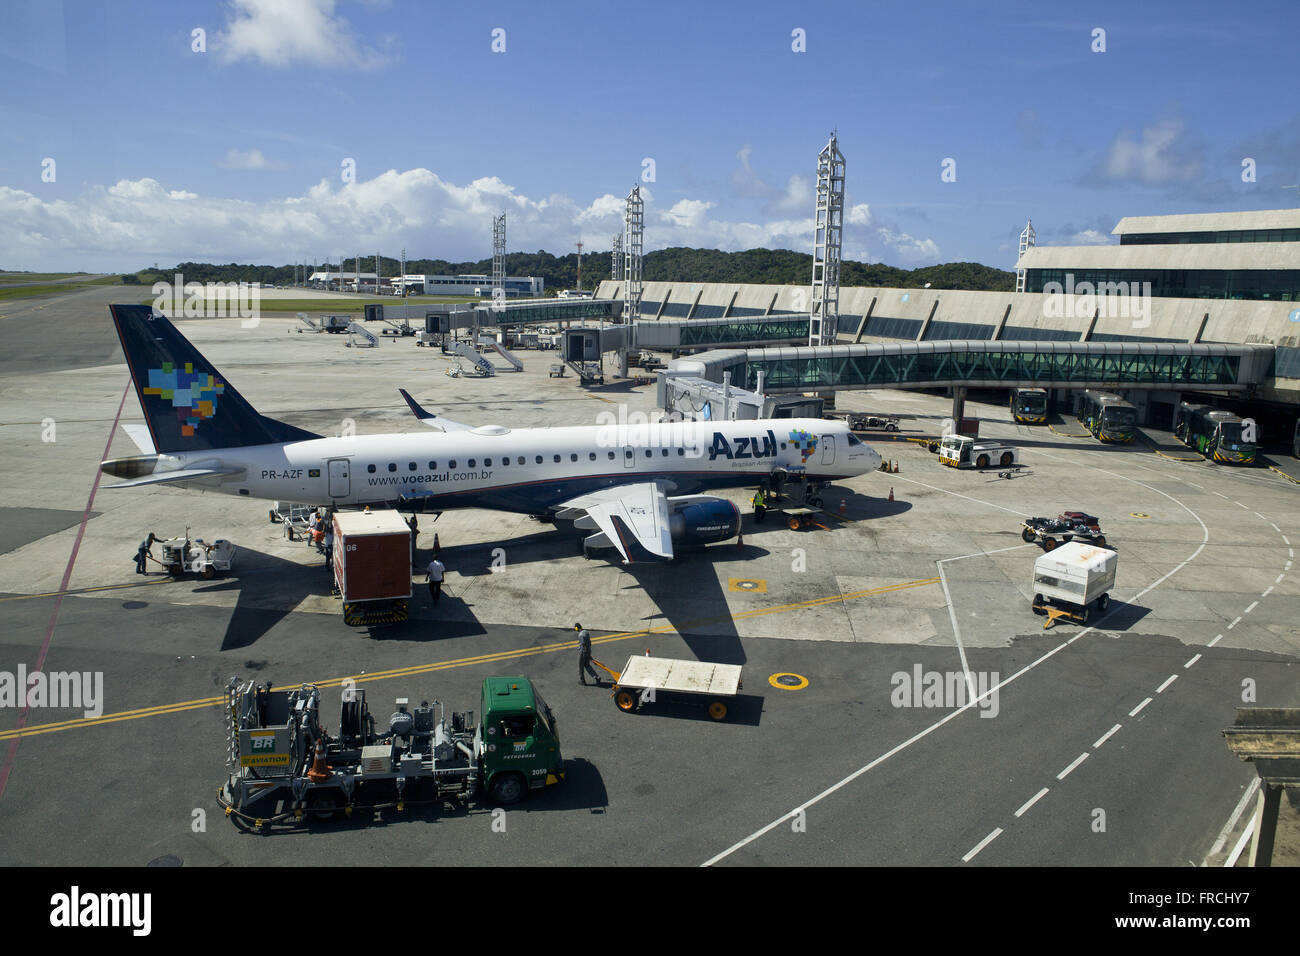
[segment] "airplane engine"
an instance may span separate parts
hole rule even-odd
[[[721,498],[702,496],[692,496],[686,500],[676,501],[669,499],[670,514],[669,518],[670,530],[674,542],[689,546],[696,546],[719,542],[736,537],[741,528],[741,515],[739,509],[731,502]]]

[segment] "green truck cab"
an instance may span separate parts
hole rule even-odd
[[[476,737],[476,744],[482,768],[482,787],[493,801],[502,804],[514,804],[529,790],[543,789],[562,780],[564,775],[559,736],[554,714],[529,679],[522,677],[491,677],[482,681],[481,718]]]

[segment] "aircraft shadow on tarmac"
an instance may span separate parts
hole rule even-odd
[[[236,553],[234,567],[211,582],[196,581],[193,591],[196,595],[236,591],[239,595],[223,636],[220,650],[226,651],[251,646],[292,612],[303,599],[309,596],[330,596],[330,574],[313,554],[313,562],[305,565],[240,545]]]

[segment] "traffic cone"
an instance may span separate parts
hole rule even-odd
[[[890,502],[894,501],[894,491],[891,485],[888,499]]]
[[[326,751],[323,737],[317,737],[313,763],[307,775],[310,781],[318,783],[328,779],[329,774],[326,764]]]
[[[839,515],[846,515],[846,499],[842,498],[839,507]]]

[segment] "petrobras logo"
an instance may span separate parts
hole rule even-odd
[[[775,457],[777,452],[777,441],[773,431],[768,430],[765,436],[739,436],[730,440],[722,432],[714,432],[712,443],[708,451],[708,457],[711,462],[721,455],[729,460],[742,459],[754,459]]]
[[[809,457],[815,452],[817,444],[817,438],[807,431],[800,429],[790,430],[789,437],[790,441],[795,444],[801,455],[801,462],[806,463]]]

